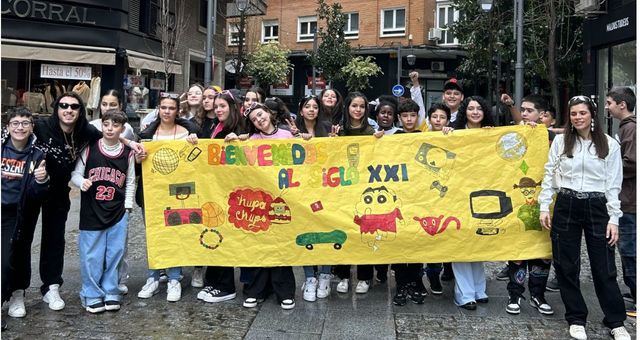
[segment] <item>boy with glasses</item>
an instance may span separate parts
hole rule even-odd
[[[44,153],[39,149],[33,146],[34,139],[32,114],[26,107],[18,107],[9,111],[9,122],[7,126],[9,137],[2,144],[2,166],[1,170],[2,180],[2,268],[2,302],[9,301],[8,315],[12,317],[24,317],[26,313],[23,289],[12,290],[14,286],[10,279],[16,277],[15,270],[28,270],[28,268],[22,268],[12,261],[13,255],[11,251],[11,246],[14,240],[21,237],[23,226],[29,223],[33,229],[38,219],[29,218],[22,213],[26,204],[40,199],[43,193],[48,187],[49,177],[45,168]]]

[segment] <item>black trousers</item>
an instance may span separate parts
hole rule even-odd
[[[70,209],[70,202],[69,195],[70,189],[67,185],[63,187],[53,186],[48,192],[41,204],[29,202],[23,211],[24,222],[17,233],[13,245],[12,266],[15,270],[15,277],[11,278],[14,283],[13,289],[25,289],[29,287],[31,274],[31,247],[34,235],[36,222],[41,208],[42,214],[42,228],[39,270],[42,282],[41,291],[43,295],[47,293],[51,284],[63,284],[62,276],[64,263],[65,235],[67,216]]]
[[[204,286],[211,286],[215,289],[225,292],[230,293],[235,293],[236,291],[235,284],[234,267],[210,266],[206,268],[204,280]]]
[[[381,265],[357,265],[357,279],[361,281],[372,281],[374,272],[374,266],[379,273],[379,274],[384,273],[385,277],[388,270],[388,265],[385,264]],[[334,267],[334,273],[341,279],[350,279],[351,273],[351,265],[338,265]]]
[[[295,285],[295,279],[292,267],[289,266],[285,267],[268,267],[254,268],[252,277],[246,287],[245,292],[245,296],[261,299],[265,299],[273,292],[280,303],[281,301],[288,299],[294,299],[296,286]]]
[[[17,204],[6,205],[2,204],[1,209],[2,220],[1,223],[1,254],[2,258],[1,260],[2,264],[1,273],[2,276],[1,281],[2,286],[1,295],[2,302],[8,301],[13,291],[10,279],[12,276],[10,266],[10,257],[13,237],[15,230],[17,218]]]
[[[566,309],[565,318],[569,324],[586,325],[588,310],[580,289],[580,253],[582,233],[584,233],[596,294],[604,315],[603,323],[610,328],[622,327],[626,317],[623,299],[616,278],[615,249],[607,244],[606,229],[609,218],[607,211],[605,198],[599,198],[579,199],[559,192],[556,200],[552,222],[551,234],[553,255],[553,263],[556,270],[561,296]]]
[[[545,292],[551,264],[551,260],[535,259],[536,260],[508,261],[509,275],[509,281],[507,285],[507,289],[510,296],[522,296],[525,290],[524,283],[528,271],[529,277],[528,283],[529,291],[532,297],[543,297]]]
[[[395,264],[391,265],[391,267],[395,273],[396,286],[399,288],[405,285],[416,282],[422,278],[423,264],[419,263],[413,263],[409,264]]]

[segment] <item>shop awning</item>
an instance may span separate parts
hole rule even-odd
[[[151,70],[164,73],[165,69],[163,59],[160,57],[131,50],[126,50],[127,54],[128,64],[130,68],[135,68]],[[180,62],[173,60],[169,60],[169,73],[178,74],[182,74],[182,66]]]
[[[87,64],[92,64],[115,65],[115,48],[110,48],[74,45],[23,40],[7,39],[2,38],[1,57],[6,58],[32,60],[37,60]]]

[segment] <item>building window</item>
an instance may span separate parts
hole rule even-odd
[[[345,38],[357,38],[359,34],[359,13],[355,12],[356,13],[346,13],[345,15],[346,17],[346,21],[344,29]]]
[[[310,16],[306,17],[298,17],[298,33],[297,42],[304,42],[313,41],[314,34],[317,30],[317,20],[316,16]]]
[[[239,24],[237,23],[229,23],[228,28],[228,46],[238,46],[239,38]],[[244,42],[243,40],[243,45],[247,44],[246,43],[246,38]]]
[[[205,29],[207,28],[208,18],[207,19],[208,1],[206,0],[200,0],[199,11],[199,26]]]
[[[272,41],[278,41],[279,28],[278,23],[277,21],[263,21],[262,28],[262,37],[261,42],[266,43]]]
[[[438,42],[438,44],[443,45],[459,45],[458,39],[456,39],[451,31],[450,31],[448,26],[459,20],[459,11],[454,8],[451,4],[442,5],[438,4],[437,7],[437,16],[436,25],[441,31],[441,38]]]
[[[405,35],[405,8],[397,8],[395,9],[386,9],[381,11],[381,36],[387,37],[390,36],[401,36]]]

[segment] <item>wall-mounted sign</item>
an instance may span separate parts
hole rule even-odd
[[[150,89],[153,90],[165,90],[165,80],[163,79],[151,78],[150,81]]]
[[[43,78],[68,79],[91,80],[92,73],[92,69],[90,66],[86,67],[82,66],[60,65],[50,64],[41,64],[41,68],[40,77]]]
[[[64,4],[59,4],[48,1],[24,0],[8,0],[2,1],[3,5],[1,14],[13,16],[20,18],[28,18],[43,19],[51,21],[57,21],[67,23],[81,24],[96,25],[95,16],[96,13],[90,12],[89,8],[75,6]]]
[[[288,74],[284,82],[276,84],[270,85],[270,94],[276,96],[293,96],[293,69],[291,69]]]
[[[629,17],[625,17],[625,18],[620,19],[607,24],[606,27],[606,31],[608,32],[621,28],[625,27],[629,25]]]
[[[305,96],[314,95],[318,96],[321,92],[321,91],[327,88],[327,83],[325,78],[322,75],[316,76],[315,93],[313,93],[313,77],[311,76],[307,76],[307,83],[305,86]]]

